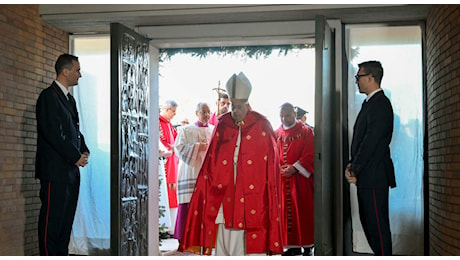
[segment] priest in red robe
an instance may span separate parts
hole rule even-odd
[[[171,219],[171,226],[169,231],[171,235],[174,233],[174,230],[177,213],[178,204],[177,195],[177,177],[178,159],[174,151],[174,145],[177,133],[174,127],[170,121],[175,116],[177,107],[177,103],[173,100],[169,100],[164,103],[161,109],[159,117],[159,130],[160,140],[163,145],[168,151],[161,151],[168,156],[166,156],[165,171],[167,187],[169,206],[170,213]]]
[[[180,242],[179,251],[189,251],[210,256],[215,246],[215,255],[252,255],[259,254],[266,255],[279,254],[283,253],[282,228],[283,219],[280,210],[280,174],[278,154],[274,132],[266,117],[250,109],[248,99],[252,88],[250,82],[243,73],[231,76],[226,85],[226,89],[231,101],[231,113],[227,113],[221,116],[216,127],[213,132],[197,181],[191,200],[184,234]]]
[[[275,132],[279,153],[282,181],[281,192],[282,202],[282,211],[284,215],[284,226],[285,230],[284,237],[286,251],[282,255],[313,255],[314,233],[314,192],[313,188],[314,158],[314,135],[312,129],[299,120],[296,120],[296,112],[294,106],[289,103],[284,103],[280,109],[280,117],[282,124]]]

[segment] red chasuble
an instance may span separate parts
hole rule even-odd
[[[306,246],[314,244],[314,185],[313,181],[314,165],[314,135],[312,129],[300,121],[297,121],[294,127],[284,130],[282,126],[276,130],[275,134],[277,139],[277,144],[279,152],[280,165],[288,164],[292,165],[298,161],[306,170],[312,174],[309,178],[306,177],[299,172],[288,178],[282,177],[281,195],[282,197],[282,211],[284,214],[284,221],[285,233],[284,239],[286,246]]]
[[[273,129],[267,119],[263,115],[249,110],[244,122],[241,126],[241,142],[238,158],[236,184],[234,180],[234,169],[233,160],[239,129],[231,117],[231,113],[222,115],[214,131],[200,171],[191,201],[184,234],[180,242],[179,251],[191,251],[199,254],[199,249],[203,246],[203,254],[210,255],[215,242],[217,229],[215,222],[219,209],[222,204],[226,228],[246,230],[246,254],[258,253],[277,254],[283,253],[282,230],[282,219],[280,214],[279,185],[280,181],[279,162]]]
[[[169,208],[178,208],[177,193],[175,189],[169,189],[170,184],[177,184],[177,177],[178,159],[174,152],[173,145],[174,147],[175,140],[177,133],[175,129],[171,123],[167,119],[160,115],[159,118],[159,128],[160,140],[165,147],[172,152],[171,156],[167,158],[165,166],[166,181],[168,185],[168,192]]]

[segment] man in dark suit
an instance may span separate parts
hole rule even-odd
[[[355,78],[360,92],[368,95],[357,117],[353,130],[353,135],[351,147],[351,159],[345,170],[345,176],[349,183],[356,184],[361,224],[369,244],[375,255],[392,255],[392,244],[389,217],[389,187],[396,188],[395,174],[389,146],[392,138],[393,128],[393,111],[391,103],[384,93],[380,86],[383,75],[383,69],[379,61],[368,61],[359,64],[359,70]]]
[[[78,80],[81,76],[80,71],[80,65],[77,57],[67,54],[62,54],[57,60],[55,66],[57,77],[50,87],[43,90],[39,96],[36,106],[37,134],[36,172],[35,177],[39,179],[41,184],[40,197],[42,203],[39,216],[38,230],[40,255],[68,255],[68,246],[79,194],[80,178],[79,168],[88,164],[89,150],[79,129],[79,120],[75,101],[69,92],[69,87],[78,84]]]

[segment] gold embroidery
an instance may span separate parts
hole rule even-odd
[[[245,124],[245,122],[246,121],[243,120],[239,121],[235,122],[235,123],[237,126],[241,126]]]
[[[304,134],[302,133],[300,133],[294,136],[287,137],[279,136],[275,137],[278,139],[276,140],[279,140],[284,143],[289,143],[297,139],[305,138]]]

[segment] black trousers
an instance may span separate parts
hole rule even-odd
[[[368,242],[375,255],[380,256],[387,256],[392,255],[392,244],[389,217],[389,189],[367,189],[358,187],[357,192],[360,218],[363,229]]]
[[[68,255],[68,248],[71,232],[76,210],[79,193],[80,180],[79,176],[74,183],[60,183],[48,181],[41,181],[40,197],[42,204],[40,210],[38,226],[39,250],[41,256],[62,256]]]

